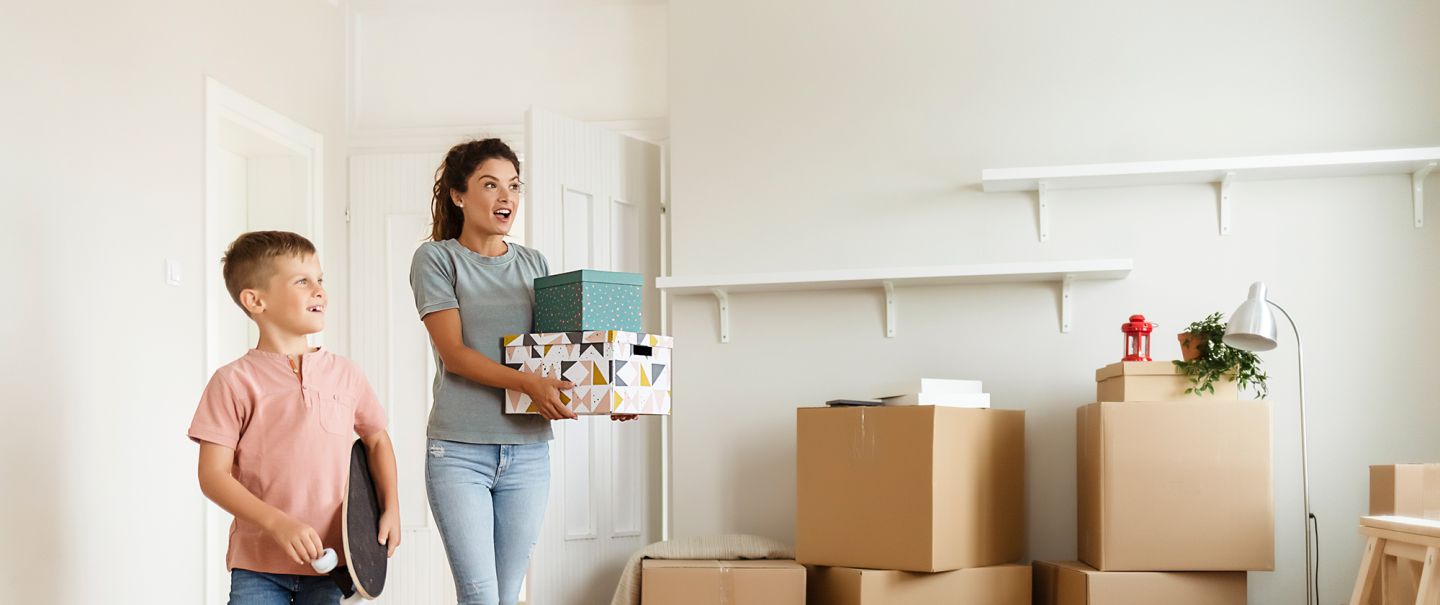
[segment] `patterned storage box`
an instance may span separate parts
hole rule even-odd
[[[590,415],[631,414],[668,415],[671,409],[671,367],[672,337],[622,331],[578,331],[507,336],[502,339],[504,364],[519,371],[570,381],[575,385],[574,391],[561,393],[562,401],[577,414]],[[506,413],[534,413],[530,397],[522,392],[506,390]]]
[[[644,280],[641,274],[586,270],[581,270],[534,279],[535,303],[534,331],[538,333],[615,330],[638,332],[642,329],[642,291]]]

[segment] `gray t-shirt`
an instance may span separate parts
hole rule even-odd
[[[413,256],[410,280],[420,318],[445,309],[459,309],[463,345],[502,363],[501,336],[531,332],[534,300],[533,279],[548,275],[548,262],[539,252],[511,242],[503,256],[488,257],[468,249],[454,239],[423,243]],[[476,382],[447,371],[437,352],[433,408],[430,415],[427,434],[429,438],[479,444],[525,444],[547,441],[553,438],[549,421],[540,415],[504,414],[504,390]]]

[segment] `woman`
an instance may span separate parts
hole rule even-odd
[[[418,310],[437,352],[433,407],[428,423],[427,490],[454,578],[460,604],[514,605],[543,519],[548,494],[550,421],[577,417],[561,403],[560,391],[572,388],[571,383],[519,372],[501,364],[501,336],[532,332],[533,279],[548,275],[548,262],[537,250],[504,241],[518,215],[521,189],[518,156],[499,138],[466,142],[450,149],[437,173],[433,191],[431,240],[421,245],[413,257],[410,279]],[[535,402],[540,415],[504,414],[504,389],[523,391]]]

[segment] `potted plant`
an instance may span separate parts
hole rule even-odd
[[[1181,354],[1183,361],[1190,362],[1208,354],[1209,349],[1208,338],[1203,334],[1190,331],[1186,331],[1177,335],[1181,348]]]
[[[1260,360],[1254,353],[1226,346],[1223,341],[1227,325],[1223,320],[1223,314],[1216,312],[1199,321],[1190,324],[1185,331],[1179,335],[1184,360],[1172,362],[1190,380],[1191,385],[1185,392],[1195,394],[1214,393],[1214,382],[1221,379],[1237,382],[1241,390],[1252,389],[1261,400],[1268,395],[1267,377],[1260,367]]]

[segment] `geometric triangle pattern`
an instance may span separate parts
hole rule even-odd
[[[613,331],[592,331],[560,332],[510,335],[502,337],[502,347],[566,344],[604,343],[638,344],[655,348],[673,349],[673,337],[643,333],[611,330]]]
[[[673,337],[612,330],[607,331],[563,332],[503,336],[503,364],[518,371],[566,380],[574,385],[573,390],[562,392],[562,400],[574,413],[588,415],[629,414],[666,415],[671,412],[671,353]],[[528,396],[524,392],[507,390],[505,400],[506,413],[536,413]]]

